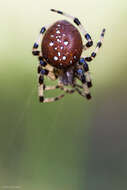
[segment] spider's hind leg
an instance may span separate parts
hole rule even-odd
[[[92,83],[90,74],[89,69],[89,67],[84,58],[80,58],[79,63],[79,64],[83,66],[84,72],[86,79],[86,81],[88,88],[92,87]]]
[[[59,89],[64,91],[66,93],[71,94],[75,92],[75,89],[71,89],[67,88],[62,85],[62,86],[58,84],[59,85],[51,86],[46,86],[45,89],[46,91],[51,90]]]
[[[46,69],[41,68],[39,64],[38,71],[38,81],[39,85],[38,86],[38,90],[39,100],[41,103],[52,102],[59,100],[64,97],[64,94],[62,94],[56,97],[50,98],[45,98],[44,95],[44,91],[47,90],[51,90],[55,89],[54,85],[51,89],[51,87],[46,87],[44,83],[44,75],[46,75],[50,77],[52,77],[53,76],[50,71]],[[51,76],[49,75],[51,74]]]
[[[82,82],[82,86],[83,90],[81,91],[76,84],[77,87],[75,87],[76,91],[82,96],[88,98],[86,99],[91,99],[91,95],[89,90],[89,86],[88,88],[86,77],[82,68],[78,68],[76,72],[77,78]]]

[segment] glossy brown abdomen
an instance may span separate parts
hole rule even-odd
[[[55,23],[47,30],[42,41],[41,47],[43,56],[47,61],[50,64],[58,68],[65,68],[69,66],[74,65],[79,59],[81,55],[83,46],[82,41],[81,35],[80,34],[76,27],[75,28],[72,24],[65,20],[63,20]]]

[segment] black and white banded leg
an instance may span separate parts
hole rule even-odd
[[[84,45],[84,49],[86,49],[92,46],[93,44],[93,42],[90,35],[89,35],[79,20],[79,19],[68,14],[58,10],[52,9],[50,10],[52,11],[65,16],[71,19],[72,21],[73,19],[73,21],[81,30],[81,31],[85,37],[85,38],[87,41],[88,42]]]
[[[59,85],[54,85],[56,86],[47,86],[45,87],[45,91],[50,90],[61,89],[62,90],[66,93],[71,94],[75,92],[75,89],[71,89],[67,88],[62,85],[63,86]]]
[[[39,64],[38,71],[38,81],[39,85],[38,83],[38,89],[39,101],[43,103],[48,102],[53,102],[59,100],[64,97],[64,94],[61,95],[56,97],[50,98],[45,98],[44,95],[44,91],[47,90],[53,90],[54,88],[55,87],[50,88],[52,87],[45,87],[44,80],[44,76],[49,74],[49,71],[46,69],[42,69],[40,65]]]
[[[95,49],[94,52],[92,52],[91,56],[87,57],[85,57],[85,61],[90,62],[95,58],[98,52],[98,51],[102,45],[103,39],[104,39],[104,35],[106,30],[104,29],[103,29],[101,34],[100,39],[97,44]]]
[[[80,58],[79,63],[81,65],[82,65],[85,73],[84,73],[86,77],[86,81],[88,88],[92,87],[92,83],[89,70],[89,67],[87,63],[84,58]]]
[[[38,48],[39,48],[39,45],[44,33],[45,33],[48,27],[45,26],[41,28],[39,35],[36,41],[33,46],[32,53],[34,56],[39,56],[40,55],[41,57],[41,54]]]
[[[82,70],[81,68],[77,70],[76,75],[77,73],[77,78],[82,82],[82,86],[83,90],[82,92],[79,88],[75,87],[76,91],[81,95],[87,98],[87,99],[91,99],[91,95],[89,89],[87,85],[86,76],[84,74],[83,68]]]

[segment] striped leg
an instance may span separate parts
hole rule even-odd
[[[44,75],[43,75],[40,73],[41,71],[40,65],[38,68],[38,94],[40,102],[43,102],[44,100],[43,92],[45,84],[44,86]]]
[[[72,86],[77,87],[81,89],[83,89],[83,86],[76,83]]]
[[[79,62],[80,65],[83,65],[84,70],[86,78],[86,80],[88,88],[92,87],[92,83],[89,71],[89,67],[84,58],[81,58]]]
[[[91,94],[89,93],[87,85],[83,85],[84,92],[83,93],[80,89],[76,87],[75,90],[82,96],[87,98],[88,100],[91,99]],[[85,95],[84,93],[85,91]]]
[[[44,98],[44,91],[47,90],[51,90],[56,89],[54,87],[50,88],[52,87],[48,88],[50,87],[45,87],[44,80],[44,75],[48,75],[49,73],[49,71],[45,69],[42,69],[39,64],[38,71],[38,84],[39,82],[38,89],[39,101],[44,103],[49,102],[53,102],[57,100],[59,100],[64,97],[64,94],[61,95],[53,98]]]
[[[45,90],[51,90],[58,89],[58,88],[62,90],[66,93],[67,93],[71,94],[75,92],[75,89],[70,89],[60,85],[55,85],[57,86],[47,86],[46,85]]]
[[[42,27],[39,34],[38,38],[34,44],[33,46],[32,53],[34,56],[39,56],[40,55],[40,51],[38,49],[41,39],[47,28],[48,27]]]
[[[73,20],[74,23],[78,26],[80,26],[78,27],[82,30],[81,31],[85,37],[85,38],[87,41],[87,42],[84,47],[84,49],[86,49],[92,46],[93,44],[93,42],[90,35],[89,35],[79,20],[79,19],[72,16],[61,11],[53,9],[50,10],[59,14],[61,14]]]
[[[75,88],[77,92],[81,95],[86,97],[87,99],[91,99],[91,95],[89,89],[87,85],[86,76],[84,74],[83,68],[82,70],[81,68],[77,70],[77,77],[82,83],[83,91],[82,91],[78,88],[77,87]]]
[[[93,51],[90,57],[85,57],[85,61],[90,62],[95,58],[99,49],[102,45],[103,39],[104,39],[104,35],[106,30],[104,29],[103,28],[100,38],[100,40],[99,40],[95,49],[94,52]]]
[[[75,89],[71,89],[63,87],[59,89],[64,90],[65,93],[71,94],[75,92]]]
[[[45,98],[44,101],[40,101],[44,103],[53,102],[59,100],[64,97],[64,94],[61,95],[56,97],[50,98]]]

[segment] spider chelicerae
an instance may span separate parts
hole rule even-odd
[[[61,11],[56,10],[51,8],[51,12],[52,11],[65,16],[73,20],[73,21],[80,29],[87,42],[84,46],[82,40],[82,39],[80,34],[76,27],[72,25],[72,24],[65,20],[61,20],[56,22],[49,27],[45,26],[41,28],[39,36],[36,42],[34,43],[32,52],[34,56],[38,56],[39,61],[38,70],[38,81],[39,85],[38,88],[39,98],[40,102],[52,102],[63,98],[66,93],[73,94],[71,93],[78,92],[82,96],[88,98],[86,99],[91,99],[91,95],[89,89],[92,85],[89,69],[88,62],[91,62],[95,58],[98,51],[101,46],[104,37],[105,29],[103,29],[101,34],[100,39],[97,44],[95,49],[89,57],[81,57],[83,50],[90,48],[93,44],[91,37],[84,28],[78,18],[76,18]],[[51,98],[45,98],[44,91],[58,89],[59,87],[64,93],[59,96]],[[46,86],[44,83],[44,76],[48,76],[52,80],[58,80],[58,84],[54,86]],[[39,51],[39,45],[41,41],[41,48]],[[81,81],[80,86],[77,82],[78,80]]]

